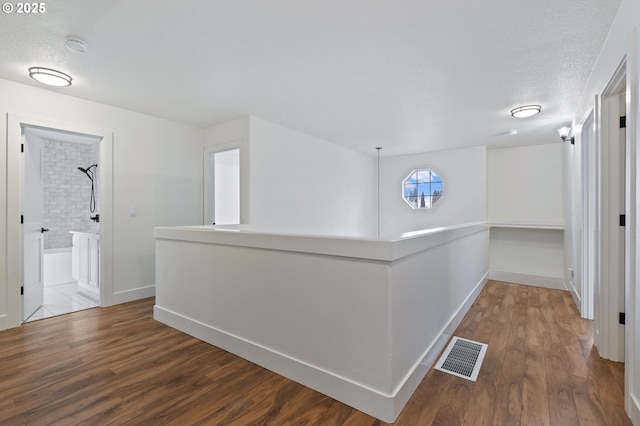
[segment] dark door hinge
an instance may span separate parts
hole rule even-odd
[[[621,116],[620,119],[620,128],[626,128],[626,116]]]
[[[21,144],[21,152],[24,153],[24,144]]]
[[[24,286],[21,286],[21,291],[20,289],[21,293],[19,294],[24,295]]]
[[[624,312],[620,312],[619,315],[619,324],[624,325],[625,323],[625,314]]]
[[[625,214],[621,214],[619,217],[619,225],[622,227],[626,226],[626,218]]]
[[[24,224],[24,215],[21,215],[20,218],[20,223],[23,224]]]

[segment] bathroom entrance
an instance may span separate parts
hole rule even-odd
[[[41,127],[23,125],[22,130],[22,148],[24,156],[23,205],[22,219],[23,223],[23,322],[35,320],[85,309],[100,306],[100,212],[99,194],[100,190],[100,137]]]

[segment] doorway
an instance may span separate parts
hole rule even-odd
[[[114,134],[107,130],[75,123],[67,123],[39,117],[17,114],[9,112],[7,116],[7,220],[6,234],[7,256],[6,270],[7,290],[6,296],[8,301],[5,328],[19,327],[24,321],[23,309],[24,271],[24,175],[23,128],[28,127],[65,131],[73,134],[92,135],[101,139],[100,146],[100,168],[98,172],[101,185],[99,201],[102,214],[100,218],[100,306],[110,306],[114,300],[113,283],[113,198],[113,146]]]
[[[22,126],[22,139],[24,159],[23,170],[23,210],[24,272],[22,321],[26,322],[90,308],[100,306],[99,276],[100,206],[98,201],[100,188],[99,173],[100,137],[34,126]]]
[[[230,148],[209,149],[206,153],[205,164],[206,179],[205,192],[205,219],[207,225],[236,225],[241,223],[240,206],[241,202],[240,191],[241,182],[240,155],[240,148]]]
[[[629,230],[626,218],[627,204],[630,192],[628,185],[630,173],[627,164],[630,157],[626,140],[625,118],[626,114],[626,68],[623,62],[596,103],[595,136],[593,147],[582,147],[590,150],[588,157],[595,158],[597,173],[594,187],[585,181],[585,193],[595,190],[596,198],[585,205],[585,209],[594,210],[596,227],[584,225],[584,233],[595,233],[594,238],[585,240],[584,253],[593,254],[587,258],[595,261],[582,267],[595,278],[593,286],[588,288],[594,299],[594,343],[601,357],[618,362],[625,362],[625,293],[627,274],[626,264]],[[587,271],[590,266],[596,269]],[[593,165],[591,160],[586,166]]]

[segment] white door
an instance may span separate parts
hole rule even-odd
[[[23,321],[27,320],[44,302],[44,286],[43,282],[44,272],[44,261],[43,257],[44,249],[44,201],[43,174],[43,141],[38,136],[37,137],[23,138],[24,144],[24,223],[23,227],[24,239],[24,278]]]

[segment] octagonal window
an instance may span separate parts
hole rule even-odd
[[[423,170],[413,170],[403,182],[403,198],[413,209],[428,209],[433,207],[439,202],[443,195],[443,179],[430,169]]]

